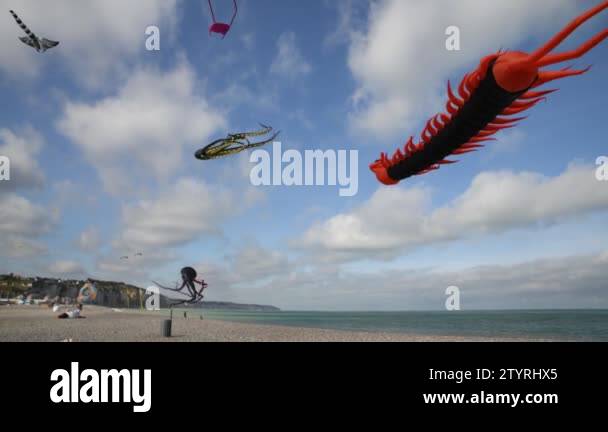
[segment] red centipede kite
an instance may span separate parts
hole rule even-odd
[[[456,161],[446,159],[451,155],[462,155],[485,147],[482,143],[496,140],[492,136],[501,130],[513,127],[526,117],[514,117],[534,106],[555,90],[534,91],[537,87],[558,79],[584,74],[590,69],[576,70],[568,67],[555,71],[547,71],[540,68],[581,57],[608,37],[608,27],[575,50],[558,54],[550,54],[556,47],[584,23],[608,7],[608,1],[604,1],[574,20],[538,50],[530,54],[516,51],[500,52],[483,58],[478,68],[463,77],[456,95],[448,81],[448,101],[446,107],[447,112],[438,114],[428,121],[417,145],[410,137],[403,150],[398,149],[391,159],[384,153],[370,167],[380,182],[386,185],[394,185],[407,178],[437,170],[443,165],[452,164]]]

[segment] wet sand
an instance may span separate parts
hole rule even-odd
[[[200,312],[192,311],[188,319],[184,319],[182,314],[176,314],[173,321],[172,338],[161,338],[161,321],[166,318],[158,313],[125,310],[117,312],[107,308],[86,306],[83,315],[87,319],[69,320],[61,320],[56,317],[61,312],[53,312],[45,306],[13,306],[0,306],[0,342],[60,342],[68,340],[74,342],[428,342],[513,341],[516,339],[417,335],[398,333],[385,333],[355,332],[228,322],[208,319],[200,320]]]

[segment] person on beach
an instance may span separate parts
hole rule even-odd
[[[82,304],[78,304],[76,308],[74,309],[69,310],[63,313],[58,316],[58,319],[83,319],[87,317],[81,316],[81,311],[83,310],[83,306]]]

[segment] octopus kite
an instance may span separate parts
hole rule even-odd
[[[27,37],[20,37],[19,39],[25,44],[33,48],[38,52],[42,53],[50,49],[59,45],[59,42],[53,41],[45,38],[39,39],[25,24],[13,10],[9,10],[11,14],[17,23],[21,28],[27,35]]]
[[[213,32],[214,33],[221,35],[223,40],[233,25],[238,13],[238,6],[236,0],[233,0],[234,10],[232,18],[229,24],[217,21],[213,7],[212,1],[208,0],[209,7],[211,15],[213,22],[209,29],[210,36]]]
[[[158,287],[169,292],[166,296],[176,302],[170,305],[172,307],[185,304],[187,305],[201,303],[204,297],[203,292],[208,286],[204,280],[197,280],[197,274],[196,270],[190,267],[186,267],[181,270],[182,285],[173,289],[165,287],[155,282]],[[197,290],[196,284],[201,286],[200,290]],[[170,293],[175,293],[179,295],[177,296]]]
[[[260,142],[251,143],[249,138],[259,137],[270,134],[273,130],[272,127],[261,124],[262,129],[258,131],[230,134],[225,138],[217,140],[200,150],[196,152],[195,157],[200,160],[210,160],[236,154],[244,151],[250,149],[264,146],[274,141],[279,136],[280,132],[276,132],[269,138]]]
[[[439,113],[428,121],[417,144],[410,138],[403,150],[398,149],[391,159],[383,152],[378,160],[369,166],[379,181],[386,185],[394,185],[407,178],[428,173],[456,161],[446,159],[451,155],[460,155],[476,151],[484,146],[482,143],[496,140],[492,136],[501,130],[513,127],[526,117],[515,117],[534,106],[555,90],[534,91],[537,87],[555,80],[585,74],[589,69],[576,70],[569,67],[554,71],[540,70],[544,67],[581,57],[608,37],[608,27],[576,49],[565,53],[551,54],[554,49],[581,25],[608,7],[607,0],[577,18],[539,49],[530,54],[515,51],[499,52],[482,59],[477,69],[465,75],[455,94],[449,81],[447,89],[449,99],[446,106],[447,113]]]

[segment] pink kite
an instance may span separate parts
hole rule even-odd
[[[233,0],[234,6],[234,12],[230,24],[223,23],[221,22],[217,22],[212,4],[212,0],[208,0],[210,10],[213,22],[209,29],[210,34],[213,33],[221,34],[223,39],[227,34],[230,30],[236,18],[238,12],[238,8],[237,1]]]

